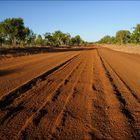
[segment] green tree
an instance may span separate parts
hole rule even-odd
[[[77,35],[75,36],[76,44],[77,45],[79,46],[81,44],[82,40],[80,36],[81,35]]]
[[[74,37],[72,37],[70,42],[72,42],[69,44],[74,45],[78,45],[79,46],[82,42],[83,41],[80,36],[81,35],[77,35]]]
[[[71,35],[68,33],[63,33],[63,35],[62,39],[63,45],[70,45],[70,43]]]
[[[57,47],[67,45],[69,45],[71,36],[69,35],[71,34],[60,32],[62,31],[56,31],[53,33],[47,33],[43,36],[45,36],[46,44],[52,46]]]
[[[65,45],[66,39],[66,34],[60,31],[56,31],[53,33],[52,34],[54,41],[54,45],[57,47],[64,45]]]
[[[57,47],[59,47],[62,43],[62,38],[63,36],[61,31],[56,31],[53,33],[52,34],[54,42],[54,46]]]
[[[40,45],[43,46],[44,45],[44,41],[41,35],[37,35],[36,40],[35,38],[35,43],[36,45]]]
[[[71,46],[76,44],[76,41],[74,37],[72,37],[70,41],[70,44]]]
[[[10,18],[6,19],[2,22],[0,22],[0,29],[1,35],[2,33],[5,39],[10,41],[14,47],[16,46],[17,42],[19,42],[25,39],[27,37],[25,36],[29,34],[29,28],[26,28],[24,25],[23,19],[21,18]]]
[[[140,43],[140,24],[137,24],[135,28],[134,26],[134,30],[131,36],[131,42],[134,43]]]
[[[116,39],[119,44],[123,44],[131,42],[130,41],[130,37],[131,33],[127,30],[121,30],[117,32],[116,35]]]
[[[51,33],[47,32],[47,34],[46,32],[44,36],[45,38],[45,44],[52,47],[54,46],[55,41]]]
[[[35,42],[36,36],[32,30],[29,30],[29,34],[27,35],[25,39],[25,43],[29,45],[29,46],[34,45],[35,45]]]
[[[116,42],[116,41],[115,37],[112,37],[108,35],[105,36],[98,41],[98,43],[111,44],[117,43]]]

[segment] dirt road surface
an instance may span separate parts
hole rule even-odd
[[[140,56],[138,55],[126,54],[107,49],[96,49],[92,50],[52,53],[41,54],[30,56],[26,56],[0,61],[0,96],[0,139],[4,140],[8,139],[13,140],[27,140],[58,139],[67,140],[100,139],[120,139],[124,140],[135,139],[140,139],[140,61]]]

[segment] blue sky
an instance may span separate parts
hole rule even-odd
[[[73,36],[77,34],[80,34],[82,38],[88,41],[96,41],[105,35],[115,35],[116,31],[122,29],[126,29],[132,31],[132,29],[136,24],[140,23],[140,1],[39,1],[0,1],[0,22],[6,18],[13,17],[21,17],[24,19],[25,25],[32,29],[35,33],[42,34],[46,32],[52,32],[56,30],[60,30],[64,32],[69,32]]]

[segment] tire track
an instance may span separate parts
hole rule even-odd
[[[44,102],[46,100],[45,98],[51,99],[51,93],[54,92],[55,88],[59,87],[61,84],[65,82],[65,77],[66,79],[69,74],[67,73],[71,73],[74,70],[77,65],[79,65],[79,62],[78,62],[80,55],[76,56],[74,56],[76,57],[55,71],[51,73],[51,74],[44,78],[42,79],[45,81],[38,81],[36,87],[34,85],[34,89],[29,90],[28,93],[25,93],[26,96],[24,98],[24,94],[19,98],[18,98],[12,103],[10,107],[4,108],[6,109],[2,111],[7,111],[8,109],[8,115],[9,113],[9,112],[13,112],[13,114],[9,114],[12,115],[14,115],[14,112],[12,110],[12,108],[18,108],[18,104],[21,104],[19,103],[24,102],[24,110],[21,111],[23,112],[18,111],[14,119],[10,124],[9,121],[3,125],[7,126],[5,130],[10,131],[11,126],[13,127],[17,127],[11,131],[16,131],[21,128],[20,127],[22,123],[20,122],[24,122],[26,118],[28,123],[28,118],[32,116],[32,114],[34,114],[39,110],[33,106],[38,106],[39,103],[37,104],[35,103],[38,102],[40,102],[41,105],[42,103],[42,101]],[[37,87],[37,91],[41,91],[41,94],[38,93],[37,95],[32,91],[36,90]],[[56,75],[57,80],[54,82],[50,82],[51,79],[52,81],[54,76],[55,77]],[[16,125],[12,123],[16,118]],[[70,70],[66,70],[71,67],[72,66],[74,67]],[[46,89],[46,86],[50,86],[49,87],[47,90],[43,90]],[[45,96],[42,94],[46,94],[47,97],[43,97]],[[66,73],[64,73],[60,75],[60,73],[62,73],[62,71]],[[61,76],[58,79],[57,75]],[[32,112],[30,109],[32,105]],[[1,126],[3,130],[4,127],[5,126]],[[43,100],[41,100],[39,99],[42,98]],[[45,111],[41,112],[43,114],[44,112]],[[14,137],[14,132],[12,132],[13,134]],[[60,82],[59,84],[56,82]],[[2,114],[1,117],[4,116]],[[22,118],[21,120],[21,116],[22,114]],[[8,119],[11,117],[9,115],[9,118]],[[20,124],[19,126],[17,125]],[[41,86],[40,84],[41,82]],[[41,88],[42,90],[40,90]],[[49,96],[48,94],[49,92]],[[8,126],[7,124],[8,122]],[[64,80],[61,80],[62,79]],[[41,101],[38,101],[39,100]],[[29,120],[30,122],[30,119]],[[25,124],[26,126],[26,123]],[[7,130],[8,129],[10,130]]]
[[[42,59],[42,62],[40,58],[44,58],[43,57],[41,54],[37,56],[36,60],[40,59],[40,63],[39,61],[35,62],[35,61],[32,63],[28,63],[28,64],[15,67],[14,67],[11,69],[4,69],[1,71],[0,71],[2,76],[0,78],[0,92],[1,94],[0,99],[5,95],[6,95],[13,90],[24,84],[30,80],[36,77],[53,68],[76,55],[80,53],[81,52],[77,52],[73,51],[75,52],[66,52],[62,54],[57,57],[55,57],[55,55],[56,53],[50,53],[50,55],[52,54],[52,57],[50,57],[48,58],[46,54],[46,60],[44,59]],[[20,58],[18,58],[20,62],[26,61],[24,60],[20,60]],[[14,63],[15,59],[14,58],[12,63]],[[30,59],[34,58],[32,55],[31,58],[28,59]],[[4,63],[3,65],[5,65]],[[54,58],[53,56],[54,55]],[[25,57],[26,59],[26,56]]]
[[[56,131],[57,132],[53,133],[53,138],[56,139],[62,139],[60,138],[67,139],[67,138],[74,139],[88,139],[88,136],[90,132],[94,132],[97,136],[98,134],[98,130],[95,130],[90,124],[90,116],[89,118],[91,108],[90,104],[92,100],[91,101],[92,95],[91,91],[92,73],[92,65],[93,58],[92,53],[88,52],[85,52],[87,56],[85,59],[86,63],[86,64],[77,83],[73,89],[73,92],[71,97],[69,101],[66,106],[62,116],[57,126]]]
[[[125,106],[126,106],[126,101],[123,97],[121,93],[118,88],[114,82],[112,77],[110,73],[107,69],[102,58],[100,56],[100,59],[105,70],[107,76],[111,84],[116,95],[118,99],[122,105],[123,107],[122,106],[122,111],[126,117],[127,118],[133,121],[134,119],[129,111]]]
[[[36,58],[35,56],[29,56],[26,58],[23,57],[22,59],[20,56],[20,59],[15,59],[11,61],[8,63],[4,63],[4,67],[2,62],[2,64],[0,64],[0,65],[2,68],[3,69],[11,69],[15,67],[15,68],[20,66],[24,66],[28,64],[32,65],[33,61],[34,62],[38,63],[40,60],[43,61],[49,58],[54,57],[58,57],[63,54],[65,53],[63,52],[64,53],[52,54],[47,54],[47,56],[42,54],[43,57],[39,58],[37,54]],[[14,60],[14,65],[13,63]]]
[[[19,87],[12,91],[7,94],[9,95],[6,95],[0,99],[0,110],[1,110],[9,105],[17,98],[21,95],[28,91],[29,90],[34,86],[35,86],[38,81],[42,81],[46,80],[46,79],[48,76],[49,75],[58,69],[63,66],[67,63],[74,59],[74,58],[78,56],[77,54],[76,56],[75,56],[71,58],[59,65],[48,71],[33,79]]]
[[[73,90],[73,86],[74,86],[78,78],[78,74],[80,74],[80,72],[83,68],[83,61],[81,64],[77,66],[74,70],[68,77],[64,82],[64,85],[63,83],[62,87],[57,88],[57,90],[62,90],[59,92],[61,92],[55,101],[51,99],[49,102],[47,100],[44,104],[40,109],[40,110],[45,109],[48,111],[47,115],[39,120],[39,124],[35,125],[34,122],[31,122],[22,129],[18,135],[19,137],[23,135],[25,131],[31,136],[27,136],[33,138],[39,136],[39,132],[41,134],[44,132],[46,132],[43,136],[46,138],[52,137],[51,136],[52,131],[55,131],[56,126],[62,115],[66,105],[70,98],[72,94],[71,94]],[[32,120],[36,120],[37,117],[38,119],[39,114],[33,116]],[[56,96],[56,93],[52,94],[55,96]],[[35,135],[38,134],[37,136]]]
[[[50,99],[50,100],[49,104],[48,102],[47,105],[44,106],[44,107],[50,104],[50,102],[52,102],[52,103],[57,101],[60,95],[61,93],[62,95],[61,91],[62,93],[62,89],[65,85],[66,87],[66,85],[69,81],[68,78],[69,80],[69,76],[70,78],[73,72],[74,74],[75,69],[79,69],[77,68],[82,64],[80,63],[72,72],[71,74],[70,72],[70,74],[58,88],[56,88],[56,89],[52,95]],[[37,117],[36,115],[33,119],[33,123],[35,119],[36,121],[36,119],[39,121],[37,122],[41,122],[40,121],[43,116],[41,117],[39,118],[41,119],[37,119],[38,117],[39,116],[40,116],[41,112],[46,109],[43,108],[40,110],[40,112]],[[38,124],[35,126],[39,126],[39,123]],[[67,100],[67,99],[66,98],[66,100]],[[63,111],[63,110],[62,109],[62,111]],[[61,114],[61,113],[60,112],[60,114]]]
[[[94,50],[95,51],[85,51],[68,59],[48,72],[48,71],[32,80],[11,92],[0,100],[0,139],[12,139],[16,140],[18,139],[22,140],[33,139],[139,139],[140,135],[140,104],[137,97],[134,94],[131,87],[126,87],[128,86],[106,61],[103,57],[101,57],[98,51]]]
[[[133,88],[129,86],[119,75],[112,67],[105,59],[105,58],[102,57],[102,58],[112,70],[115,74],[120,80],[130,93],[131,95],[132,93],[132,96],[136,99],[139,104],[140,102],[140,101],[139,97],[138,97],[136,92],[132,89]]]
[[[94,72],[93,77],[93,83],[92,87],[94,96],[93,103],[93,111],[91,112],[92,122],[93,127],[100,131],[100,137],[103,139],[131,139],[132,137],[130,133],[129,135],[130,131],[129,124],[126,119],[122,114],[120,110],[120,106],[118,100],[117,101],[115,94],[114,96],[114,92],[111,82],[110,84],[110,79],[106,76],[106,72],[99,57],[98,52],[96,52],[94,63],[93,72]],[[91,135],[91,139],[96,139],[96,137]]]
[[[73,86],[70,93],[67,98],[65,105],[64,105],[62,110],[61,111],[61,112],[57,118],[55,122],[55,124],[51,129],[50,133],[53,137],[54,136],[56,129],[60,123],[61,121],[62,123],[62,125],[65,126],[65,122],[68,115],[70,115],[73,117],[75,116],[72,116],[72,114],[68,111],[66,111],[66,107],[69,102],[69,101],[73,96],[74,91],[75,93],[75,88],[73,87],[75,87],[77,83],[79,78],[80,78],[81,74],[83,71],[84,67],[85,68],[83,65],[83,68],[80,68],[80,72],[77,74],[78,76],[74,81]],[[72,76],[68,77],[71,78],[71,77]]]
[[[134,139],[136,139],[140,137],[140,126],[139,128],[140,120],[140,106],[138,101],[133,94],[126,85],[123,81],[121,81],[120,75],[118,78],[118,74],[111,69],[111,68],[105,61],[100,55],[100,58],[102,62],[104,68],[106,72],[107,77],[108,77],[113,88],[115,94],[120,103],[120,109],[121,111],[127,119],[131,128],[131,134],[132,134]],[[135,112],[134,108],[137,109]]]

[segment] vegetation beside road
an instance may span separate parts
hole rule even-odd
[[[131,33],[130,31],[126,30],[121,30],[117,31],[115,36],[111,36],[107,35],[100,39],[97,43],[104,44],[127,44],[131,43],[136,44],[140,44],[140,24],[137,24],[136,27],[133,28],[133,32]]]
[[[64,33],[61,31],[59,31],[59,30],[52,33],[48,33],[48,32],[43,35],[39,35],[34,33],[30,28],[26,27],[25,28],[24,22],[22,18],[8,18],[1,22],[0,23],[0,47],[21,47],[44,46],[58,47],[71,46],[77,46],[84,45],[88,44],[79,36],[81,35],[77,35],[73,37],[68,33]]]

